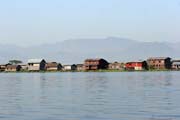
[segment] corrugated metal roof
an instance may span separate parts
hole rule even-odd
[[[63,65],[63,67],[69,66],[73,66],[71,65]]]
[[[101,60],[101,58],[96,58],[92,59],[94,58],[90,58],[85,60],[88,60],[86,61],[97,60]]]
[[[109,63],[109,65],[120,65],[125,63],[115,62],[113,63]]]
[[[28,63],[40,63],[45,59],[30,59],[29,58]]]
[[[84,66],[84,64],[76,64],[76,66],[81,67],[79,66]]]
[[[20,65],[9,65],[5,68],[11,69],[15,69]]]
[[[84,60],[87,61],[97,61],[104,60],[106,59],[100,58],[93,58],[95,59],[91,58],[89,59]]]
[[[172,62],[180,62],[180,60],[172,60]]]
[[[48,63],[47,62],[46,67],[57,67],[59,64],[55,62],[50,62],[52,63]]]
[[[173,65],[180,65],[180,62],[173,62]]]
[[[163,60],[168,58],[170,57],[151,57],[147,59],[158,59]]]

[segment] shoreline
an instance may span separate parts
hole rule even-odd
[[[0,72],[1,73],[89,73],[87,72],[101,73],[105,72],[110,73],[115,72],[113,73],[117,73],[120,72],[118,73],[127,72],[176,72],[180,71],[180,70],[147,70],[135,71],[131,70],[133,71],[123,70],[94,70],[96,71],[90,70],[92,71],[4,71]]]

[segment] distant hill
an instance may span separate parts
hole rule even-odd
[[[50,61],[55,61],[60,62],[64,64],[70,63],[79,63],[83,62],[84,59],[89,58],[97,58],[101,57],[106,59],[111,62],[116,61],[123,61],[142,60],[152,56],[170,56],[174,58],[180,58],[180,52],[179,54],[180,48],[180,43],[157,42],[141,42],[133,40],[120,38],[110,37],[109,38],[101,39],[76,39],[66,40],[62,42],[59,42],[50,44],[46,44],[28,47],[26,48],[10,45],[0,45],[0,63],[3,63],[8,62],[9,59],[20,59],[24,61],[25,62],[30,58],[44,58]]]

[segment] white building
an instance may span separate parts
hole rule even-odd
[[[73,65],[63,65],[63,70],[66,71],[71,71],[76,70],[77,67],[74,63]]]
[[[31,71],[36,71],[45,70],[46,62],[44,59],[32,59],[28,60],[28,70]]]

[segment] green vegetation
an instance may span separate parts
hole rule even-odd
[[[94,70],[82,71],[85,72],[125,72],[125,70],[113,70],[103,69],[105,70],[99,69],[101,70]]]
[[[138,71],[134,70],[127,71],[129,70],[110,70],[106,69],[102,70],[103,69],[99,70],[95,70],[81,71],[74,70],[72,71],[61,71],[63,70],[59,71],[26,71],[28,70],[13,72],[1,72],[4,73],[57,73],[64,72],[62,73],[69,72],[156,72],[171,71],[175,71],[173,70],[164,69],[162,70],[157,70],[153,69],[147,70],[142,70]]]
[[[18,60],[9,60],[9,63],[13,65],[15,65],[23,63],[22,61]]]

